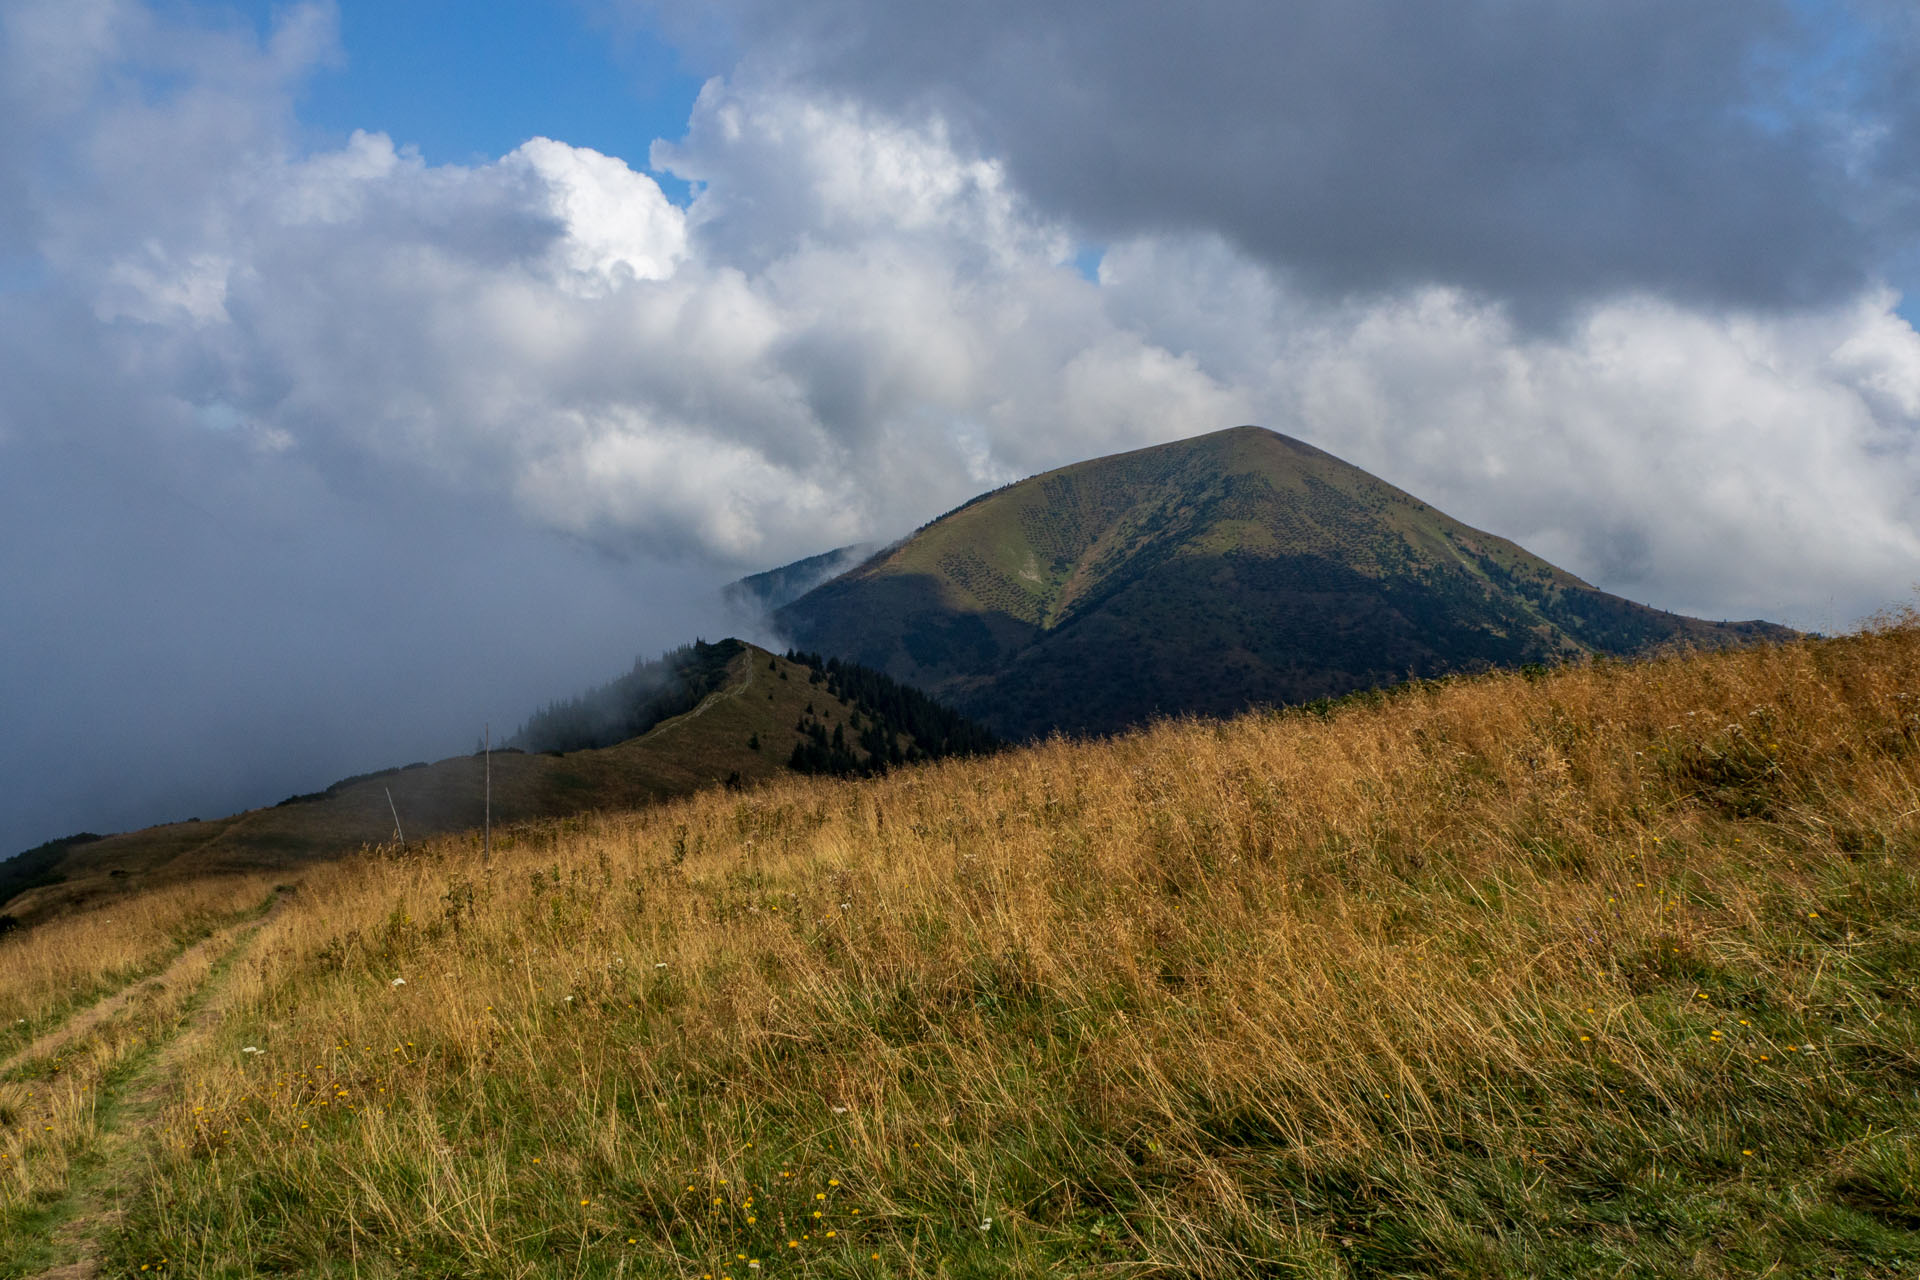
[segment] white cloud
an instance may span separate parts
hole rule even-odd
[[[656,182],[617,159],[542,137],[525,143],[503,161],[503,165],[524,164],[545,183],[549,209],[565,229],[565,237],[554,249],[570,276],[561,287],[590,295],[605,292],[626,279],[657,280],[669,276],[686,251],[687,236],[684,215],[666,199]]]
[[[959,147],[936,117],[908,123],[850,102],[762,84],[710,81],[681,141],[655,144],[652,160],[697,185],[687,211],[622,159],[538,137],[491,164],[433,167],[383,135],[357,132],[341,149],[299,156],[270,126],[237,127],[213,106],[253,105],[249,120],[280,119],[303,62],[329,50],[324,10],[304,10],[249,60],[220,35],[218,61],[176,32],[161,43],[194,78],[170,94],[101,100],[83,136],[95,186],[47,183],[47,260],[104,325],[94,339],[117,365],[188,405],[221,405],[346,483],[369,465],[513,508],[523,520],[601,544],[744,568],[847,539],[896,533],[986,484],[1090,455],[1253,420],[1302,434],[1621,590],[1704,611],[1798,607],[1840,583],[1852,608],[1893,592],[1914,545],[1914,421],[1920,410],[1920,343],[1881,293],[1812,314],[1721,316],[1641,296],[1598,304],[1558,336],[1517,332],[1500,307],[1434,287],[1352,304],[1317,301],[1216,237],[1150,235],[1109,246],[1096,286],[1069,267],[1075,236],[1029,209],[997,160]],[[76,46],[107,67],[152,19],[125,8],[86,28]],[[162,169],[179,175],[137,205],[114,194]]]
[[[44,282],[0,297],[0,498],[30,486],[94,521],[88,554],[66,547],[24,652],[84,651],[58,600],[113,597],[154,519],[215,522],[220,550],[167,562],[176,597],[147,603],[186,617],[225,582],[277,583],[284,548],[318,594],[264,592],[262,622],[230,595],[234,627],[266,635],[238,663],[271,690],[278,620],[361,608],[356,595],[391,562],[406,567],[389,603],[417,626],[419,647],[458,645],[433,565],[450,511],[481,522],[496,560],[552,586],[620,581],[619,558],[671,562],[711,579],[905,529],[993,484],[1086,457],[1254,420],[1307,438],[1614,591],[1705,614],[1842,622],[1904,595],[1920,545],[1920,340],[1880,292],[1812,312],[1722,313],[1641,296],[1594,303],[1561,333],[1519,331],[1500,307],[1450,289],[1410,289],[1342,303],[1297,288],[1217,235],[1144,234],[1108,245],[1096,285],[1071,267],[1078,230],[1036,213],[997,159],[961,144],[937,119],[888,118],[847,100],[741,80],[708,83],[682,140],[655,146],[653,162],[696,184],[685,211],[628,161],[541,137],[490,164],[435,166],[378,132],[309,154],[294,146],[291,103],[303,66],[332,54],[327,10],[301,8],[268,46],[166,26],[135,5],[98,4],[69,32],[45,4],[8,11],[57,56],[30,74],[9,61],[0,100],[40,99],[40,147],[0,147],[0,193],[22,190]],[[52,552],[48,531],[20,517],[6,533],[22,566]],[[623,659],[642,643],[629,611],[594,612]],[[49,709],[86,676],[29,668]],[[557,614],[547,607],[513,642],[532,652]],[[326,571],[332,545],[359,571]]]

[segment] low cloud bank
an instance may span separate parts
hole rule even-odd
[[[1832,627],[1906,596],[1920,552],[1920,340],[1871,273],[1835,274],[1805,296],[1659,281],[1651,265],[1606,276],[1621,288],[1567,288],[1550,327],[1464,269],[1453,282],[1395,277],[1353,294],[1310,279],[1231,228],[1089,212],[1034,183],[1031,153],[950,102],[942,113],[751,59],[705,86],[683,137],[623,158],[536,138],[490,164],[434,166],[377,131],[320,150],[301,146],[294,102],[302,78],[337,53],[326,6],[289,9],[269,40],[187,25],[127,0],[27,0],[0,17],[0,101],[19,124],[0,147],[0,556],[11,599],[0,629],[0,700],[10,711],[0,764],[19,783],[0,818],[0,852],[59,834],[265,802],[360,769],[467,749],[485,718],[497,725],[726,622],[713,591],[730,577],[852,542],[892,538],[987,487],[1086,457],[1251,421],[1303,437],[1626,596],[1689,612]],[[690,206],[670,203],[644,164],[694,184]]]

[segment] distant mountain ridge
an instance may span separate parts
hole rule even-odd
[[[491,813],[496,832],[520,822],[592,811],[636,808],[713,787],[747,785],[796,772],[870,776],[902,763],[997,750],[993,736],[917,690],[901,687],[880,673],[806,654],[777,655],[735,638],[679,648],[579,697],[556,702],[530,719],[510,747],[495,747],[489,761],[477,753],[360,774],[273,805],[203,822],[197,819],[113,835],[77,834],[0,861],[0,932],[99,896],[220,872],[287,867],[394,842],[396,819],[407,841],[479,828],[484,820],[491,772]]]
[[[1114,731],[1169,713],[1231,714],[1253,705],[1299,703],[1417,676],[1560,660],[1596,653],[1630,655],[1675,642],[1710,647],[1794,634],[1765,622],[1713,623],[1648,608],[1603,592],[1496,535],[1477,530],[1322,450],[1264,428],[1244,426],[1064,467],[975,498],[906,539],[773,611],[772,624],[798,646],[852,659],[918,687],[1010,738]]]
[[[769,612],[781,607],[820,584],[856,566],[881,549],[880,544],[868,542],[848,545],[740,579],[728,585],[724,593],[727,603],[754,612]]]

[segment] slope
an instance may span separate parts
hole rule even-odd
[[[1330,709],[1169,724],[1099,742],[1057,742],[849,785],[800,778],[527,833],[485,876],[465,840],[436,841],[409,860],[351,859],[312,868],[221,994],[219,1027],[180,1039],[173,1087],[102,1263],[119,1275],[168,1258],[168,1275],[568,1276],[859,1277],[1914,1277],[1920,1268],[1920,836],[1919,628],[1881,634],[1411,685]],[[62,1184],[61,1146],[86,1123],[70,1092],[28,1080],[0,1099],[28,1121],[0,1131],[0,1232]],[[0,992],[27,964],[32,934],[0,943]]]
[[[698,647],[702,695],[690,708],[652,724],[645,733],[611,746],[563,752],[494,751],[491,758],[492,815],[496,828],[583,812],[636,808],[713,786],[756,784],[784,773],[817,744],[851,742],[840,771],[861,771],[888,720],[883,709],[862,702],[855,688],[805,663],[732,640]],[[484,815],[488,761],[476,754],[361,775],[315,793],[217,820],[173,823],[124,834],[49,843],[25,863],[0,910],[22,924],[100,896],[233,871],[286,868],[395,841],[395,813],[406,841],[479,829]],[[891,733],[889,760],[909,760],[926,754],[909,729]]]
[[[1763,623],[1717,624],[1661,612],[1609,595],[1499,537],[1471,528],[1319,449],[1259,427],[1242,427],[1065,467],[982,496],[928,525],[911,538],[777,610],[775,624],[801,646],[842,655],[915,684],[1007,736],[1111,731],[1167,713],[1229,714],[1252,705],[1299,703],[1418,675],[1559,660],[1590,653],[1629,654],[1676,641],[1710,647],[1789,632]]]

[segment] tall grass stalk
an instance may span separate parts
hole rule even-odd
[[[317,868],[232,977],[230,1016],[190,1065],[115,1258],[129,1268],[164,1256],[177,1274],[832,1276],[1527,1274],[1913,1274],[1920,1265],[1920,882],[1920,631],[1908,620],[1856,638],[1419,685],[1331,710],[1166,723],[1110,742],[1063,742],[851,784],[797,780],[648,810],[503,831],[486,875],[467,841]]]

